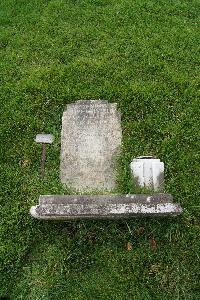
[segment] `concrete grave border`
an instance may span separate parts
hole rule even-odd
[[[173,197],[169,194],[155,194],[151,195],[137,194],[128,194],[126,195],[97,195],[93,196],[89,195],[44,195],[39,197],[39,205],[31,207],[30,214],[37,219],[52,220],[73,220],[82,218],[88,219],[123,218],[143,216],[143,217],[150,216],[176,216],[182,213],[181,205],[172,203]]]

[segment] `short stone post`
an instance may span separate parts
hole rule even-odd
[[[142,188],[146,188],[152,191],[158,192],[162,192],[164,189],[164,163],[159,160],[161,159],[157,159],[151,156],[139,156],[141,157],[134,158],[131,163],[130,166],[132,175],[135,185],[140,187]]]

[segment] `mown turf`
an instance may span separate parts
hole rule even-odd
[[[0,39],[1,147],[1,196],[0,257],[1,261],[0,284],[0,296],[12,299],[50,300],[115,299],[199,299],[199,169],[199,111],[198,89],[199,77],[199,30],[198,25],[199,1],[191,0],[170,1],[160,0],[59,0],[45,1],[1,0],[0,5]],[[140,155],[155,155],[166,163],[166,191],[172,193],[176,202],[180,202],[185,211],[182,217],[171,219],[134,219],[115,221],[85,221],[58,223],[36,221],[29,216],[29,208],[38,202],[39,194],[68,193],[59,181],[59,161],[61,116],[65,105],[79,99],[105,99],[117,103],[122,115],[123,137],[123,154],[120,160],[118,183],[118,192],[134,192],[129,173],[130,158]],[[34,136],[42,131],[55,134],[55,143],[48,150],[45,180],[41,181],[38,176],[41,150],[34,142]]]

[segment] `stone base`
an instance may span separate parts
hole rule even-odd
[[[30,212],[32,216],[38,219],[53,220],[64,220],[87,219],[121,218],[136,217],[143,216],[141,217],[152,216],[176,216],[182,214],[182,209],[180,205],[172,202],[173,198],[170,194],[155,194],[151,195],[139,194],[130,194],[126,195],[51,195],[40,196],[39,201],[39,205],[31,207]]]

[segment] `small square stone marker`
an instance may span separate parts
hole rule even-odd
[[[48,143],[49,144],[53,143],[54,139],[53,135],[51,134],[37,134],[35,140],[36,143],[43,143],[41,144],[45,143],[44,144]]]
[[[62,121],[61,146],[61,153],[60,176],[62,182],[78,191],[111,190],[116,187],[116,170],[116,157],[120,150],[122,136],[120,115],[117,109],[117,103],[109,103],[105,100],[80,100],[75,103],[67,105],[66,109],[63,114]]]

